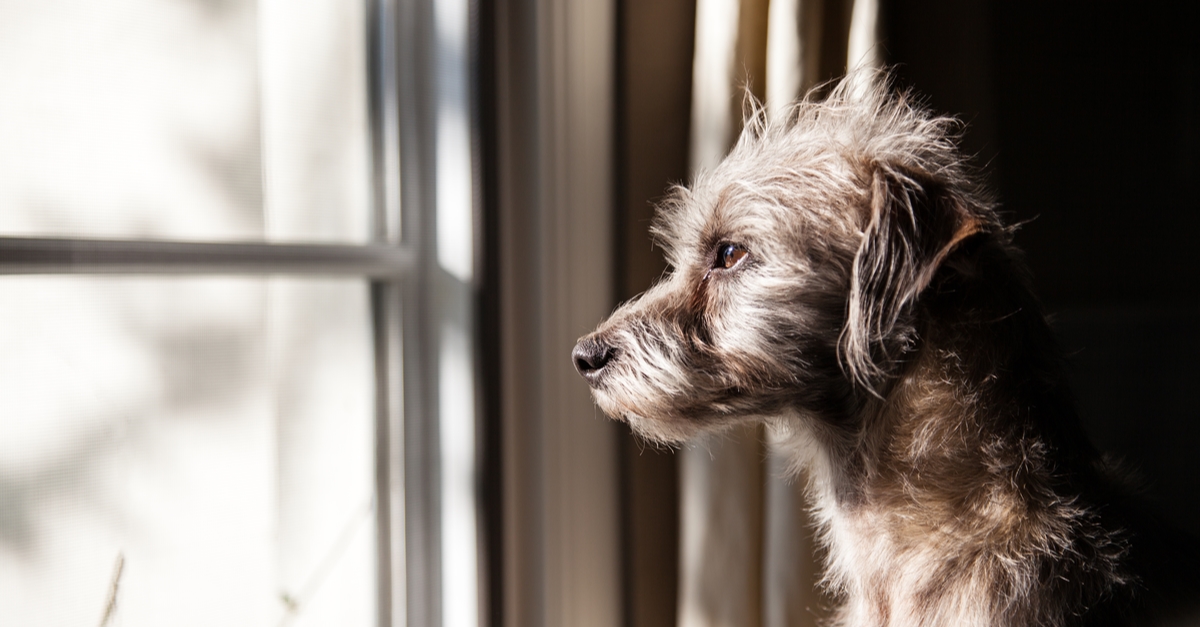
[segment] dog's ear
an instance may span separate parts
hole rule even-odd
[[[847,318],[839,346],[844,366],[851,377],[871,389],[885,371],[885,364],[902,354],[912,340],[912,330],[903,318],[911,305],[929,284],[944,260],[962,241],[985,228],[982,219],[971,212],[965,197],[952,193],[949,187],[932,177],[881,164],[872,167],[870,204],[864,216],[863,237],[853,263]]]

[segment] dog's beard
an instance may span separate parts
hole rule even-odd
[[[638,436],[653,442],[670,446],[682,445],[704,434],[721,431],[739,424],[755,421],[759,418],[751,414],[703,412],[643,414],[631,411],[622,411],[606,408],[610,405],[604,401],[603,393],[597,392],[594,396],[599,406],[607,413],[627,423]]]
[[[670,445],[681,444],[709,428],[714,421],[706,416],[693,390],[688,394],[686,386],[670,391],[656,385],[649,379],[623,369],[625,372],[615,372],[599,387],[593,389],[593,397],[598,406],[608,415],[627,422],[638,435],[652,441]]]
[[[661,363],[652,368],[636,364],[636,357],[626,352],[621,356],[627,361],[619,363],[602,384],[593,389],[593,397],[598,406],[610,416],[627,422],[638,435],[652,441],[670,445],[678,445],[703,434],[726,429],[736,425],[755,421],[779,413],[786,402],[783,395],[731,385],[728,381],[707,374],[700,368],[681,366],[665,369]]]

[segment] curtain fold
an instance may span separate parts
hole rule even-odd
[[[787,480],[784,475],[785,461],[773,450],[762,427],[739,428],[704,440],[683,451],[680,477],[681,529],[679,627],[811,627],[822,616],[812,532],[802,492],[803,478]],[[770,116],[785,115],[791,103],[817,84],[846,73],[847,68],[879,65],[877,0],[753,0],[697,0],[694,62],[690,167],[694,173],[716,166],[740,133],[745,91],[765,103]]]
[[[760,428],[741,428],[706,439],[682,451],[680,500],[681,528],[679,623],[682,627],[761,626],[763,503],[764,490]],[[762,0],[698,0],[697,7],[693,87],[690,167],[693,172],[712,169],[724,156],[740,132],[742,88],[762,99],[766,61],[766,2]]]

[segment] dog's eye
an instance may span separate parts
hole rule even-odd
[[[713,267],[727,269],[732,268],[748,254],[748,251],[742,246],[734,244],[722,244],[718,249],[716,258]]]

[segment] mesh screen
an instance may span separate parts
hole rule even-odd
[[[22,0],[0,3],[0,177],[0,231],[3,235],[228,240],[367,242],[370,230],[365,18],[363,2],[263,0]]]
[[[116,590],[111,625],[374,625],[375,599],[372,348],[367,286],[361,281],[205,278],[4,277],[0,279],[0,616],[11,625],[99,625]]]

